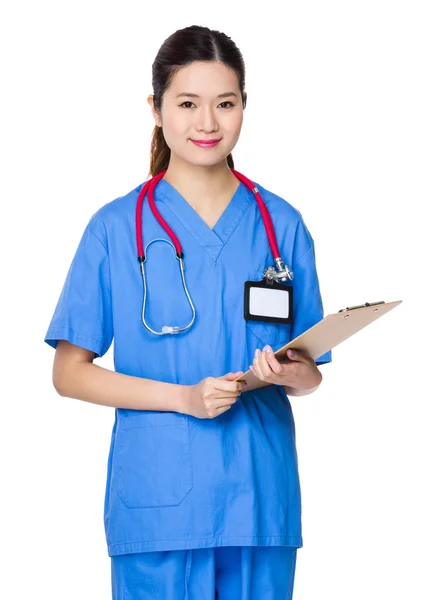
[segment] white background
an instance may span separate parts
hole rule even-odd
[[[0,596],[9,600],[41,597],[45,600],[107,600],[110,596],[110,564],[105,543],[102,516],[107,459],[114,410],[57,396],[50,380],[54,351],[42,342],[70,263],[88,218],[103,204],[133,189],[148,176],[150,137],[154,123],[145,97],[151,92],[151,65],[161,44],[175,30],[195,23],[228,33],[242,51],[246,62],[248,102],[241,137],[233,153],[237,169],[298,207],[314,238],[325,314],[363,302],[403,300],[403,304],[333,351],[333,363],[322,367],[325,381],[314,395],[291,399],[295,416],[303,501],[303,548],[298,551],[294,600],[427,600],[427,438],[426,333],[426,252],[427,154],[427,19],[422,2],[366,1],[249,3],[43,1],[6,3],[0,16],[1,84],[1,259],[2,302],[1,565]],[[97,364],[112,368],[112,351]]]

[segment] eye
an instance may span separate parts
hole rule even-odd
[[[224,101],[219,105],[220,107],[223,105],[229,105],[231,106],[226,106],[223,108],[231,108],[235,105],[232,102],[228,101]],[[190,105],[195,104],[190,101],[186,101],[179,105],[179,107],[187,108],[189,107],[184,105]]]

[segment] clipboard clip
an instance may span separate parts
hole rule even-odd
[[[338,312],[340,313],[341,312],[348,311],[361,308],[383,304],[386,302],[384,301],[378,301],[380,302],[367,303],[360,305],[358,305],[339,310]]]

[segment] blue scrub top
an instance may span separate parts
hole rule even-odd
[[[247,370],[257,349],[269,343],[275,351],[323,318],[323,308],[317,273],[313,240],[299,211],[283,199],[256,183],[273,220],[281,255],[293,272],[294,321],[291,325],[245,321],[243,314],[245,280],[262,280],[265,267],[274,264],[264,226],[254,195],[241,183],[212,230],[169,182],[162,179],[155,189],[156,206],[182,243],[188,287],[198,313],[194,324],[188,331],[176,335],[156,336],[145,328],[141,319],[143,288],[136,247],[135,208],[142,184],[128,194],[104,205],[90,218],[73,260],[44,341],[54,348],[61,338],[103,356],[114,342],[114,363],[116,372],[169,383],[191,385],[208,376],[219,377],[231,371]],[[239,545],[302,546],[301,499],[293,410],[282,386],[271,386],[243,393],[229,410],[214,419],[202,419],[174,412],[116,409],[109,455],[103,519],[109,556],[135,552]],[[160,331],[163,325],[185,325],[193,316],[182,286],[179,265],[172,248],[166,243],[154,243],[148,248],[146,266],[148,293],[146,316],[149,326]],[[146,197],[143,208],[143,231],[144,247],[154,238],[169,238],[151,213]],[[331,351],[316,360],[317,364],[331,362]]]

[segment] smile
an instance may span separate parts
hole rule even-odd
[[[220,140],[212,140],[208,141],[198,140],[191,140],[193,143],[201,147],[208,148],[210,148],[215,146],[222,140],[218,139]]]

